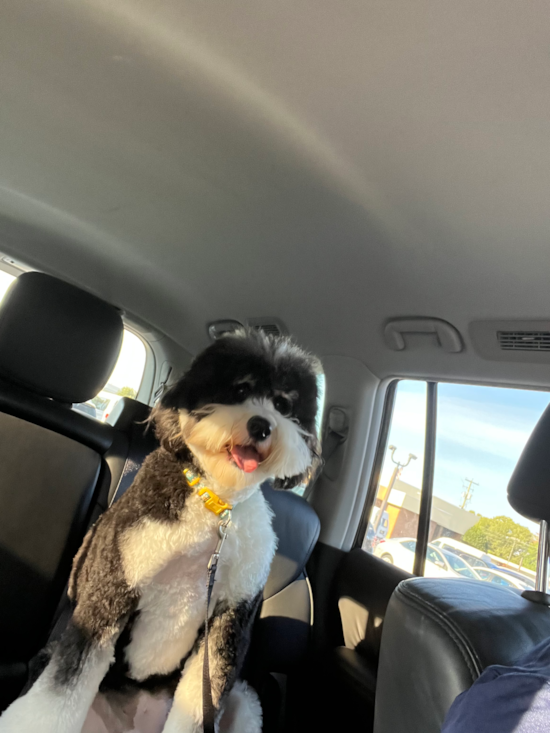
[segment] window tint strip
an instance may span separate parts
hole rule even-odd
[[[380,480],[394,407],[397,388],[400,380],[394,380],[387,388],[384,402],[381,429],[379,434],[375,457],[366,498],[365,503],[365,508],[362,519],[357,532],[354,547],[361,547],[367,529],[370,512],[374,503]]]
[[[413,570],[414,574],[420,576],[424,575],[426,555],[429,536],[434,474],[437,419],[437,382],[427,382],[426,425],[424,459],[421,498],[417,534],[416,552]]]

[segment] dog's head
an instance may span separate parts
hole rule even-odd
[[[290,488],[308,479],[319,458],[319,447],[315,432],[315,422],[318,404],[317,378],[320,371],[319,361],[285,338],[275,338],[256,331],[239,333],[221,338],[196,357],[189,370],[163,397],[153,415],[158,436],[164,448],[176,454],[190,450],[197,464],[213,483],[231,493],[256,485],[272,477],[277,488]]]

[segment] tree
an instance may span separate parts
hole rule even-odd
[[[135,399],[137,395],[137,394],[136,390],[130,387],[126,386],[120,389],[117,394],[123,397],[129,397]]]
[[[537,543],[529,529],[515,522],[508,516],[498,516],[493,518],[481,517],[478,522],[465,533],[463,541],[471,546],[500,558],[520,564],[530,569],[535,569],[536,561]]]

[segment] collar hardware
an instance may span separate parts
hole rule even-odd
[[[199,497],[203,502],[206,508],[220,518],[220,520],[228,522],[231,518],[232,505],[222,500],[214,491],[207,487],[201,485],[201,477],[190,469],[184,469],[183,473],[189,487],[197,488],[197,493]]]

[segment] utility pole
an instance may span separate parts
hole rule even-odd
[[[467,486],[462,494],[462,503],[460,506],[461,509],[465,509],[467,505],[472,498],[473,492],[472,486],[479,486],[479,483],[477,483],[471,479],[464,478],[464,482],[468,482],[468,486]]]
[[[416,455],[409,453],[406,463],[401,463],[393,458],[397,448],[391,444],[388,448],[391,452],[391,460],[396,465],[387,487],[385,495],[379,510],[375,526],[374,527],[375,534],[377,533],[384,513],[386,510],[390,494],[395,482],[400,475],[403,469],[408,466],[411,460],[418,460]]]

